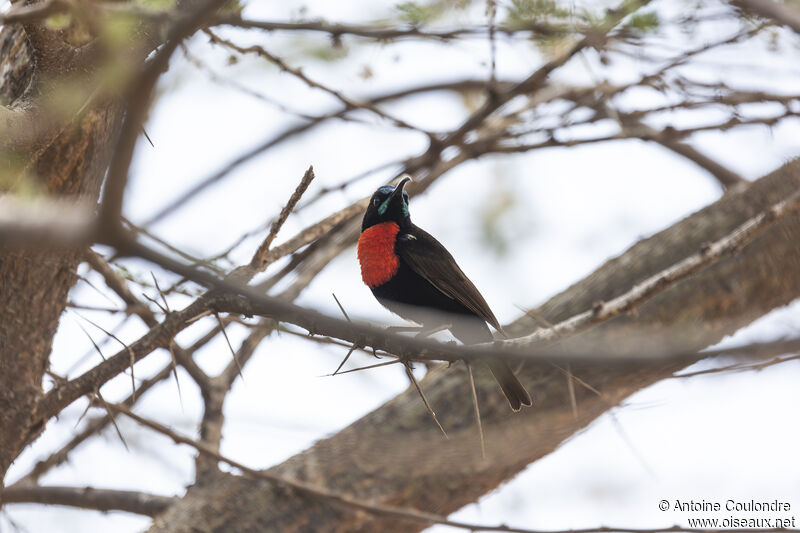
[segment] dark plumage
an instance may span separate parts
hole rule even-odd
[[[490,341],[494,338],[486,322],[502,333],[502,328],[481,294],[460,268],[450,253],[432,236],[412,223],[409,215],[407,194],[403,189],[409,178],[404,178],[396,187],[386,186],[380,188],[374,193],[364,217],[358,245],[358,255],[364,280],[380,303],[396,314],[430,328],[448,324],[452,334],[466,345]],[[515,412],[523,405],[531,406],[530,396],[505,361],[494,360],[486,362]]]

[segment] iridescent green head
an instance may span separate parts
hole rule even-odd
[[[362,224],[362,231],[367,228],[380,223],[390,221],[395,222],[402,227],[410,222],[410,218],[408,204],[408,194],[404,189],[405,184],[412,179],[408,177],[404,177],[396,186],[386,185],[377,189],[373,195],[367,208]]]

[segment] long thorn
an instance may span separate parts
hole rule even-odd
[[[179,397],[179,401],[183,412],[184,408],[180,384],[178,377],[177,370],[177,362],[176,357],[174,351],[174,341],[171,341],[168,346],[168,349],[171,356],[171,360],[172,372],[174,376],[175,381],[177,390]],[[191,355],[188,356],[191,357]]]
[[[574,374],[562,368],[558,365],[551,362],[550,364],[555,368],[561,372],[566,375],[570,375],[572,380],[599,397],[603,398],[603,394],[598,390]]]
[[[130,347],[126,347],[129,354],[129,360],[131,375],[131,382],[132,390],[131,395],[134,402],[136,401],[136,391],[134,371],[135,355],[133,351]]]
[[[479,435],[480,438],[481,452],[482,459],[486,459],[485,440],[482,424],[474,378],[471,364],[465,361],[468,374],[474,409]]]
[[[89,339],[95,350],[100,356],[103,361],[107,360],[106,359],[106,358],[103,354],[100,348],[91,336],[82,325],[78,322],[76,322],[76,323],[83,332]]]
[[[130,450],[115,419],[114,414],[111,409],[107,402],[103,398],[99,391],[97,391],[96,395],[103,405],[109,417],[109,418],[126,450],[130,452]]]
[[[341,375],[349,373],[361,371],[381,367],[396,364],[403,363],[399,360],[391,360],[366,366],[342,371],[337,374],[329,374],[321,377],[328,377],[336,375]]]
[[[441,431],[445,438],[449,438],[446,433],[444,429],[440,423],[435,413],[429,403],[420,386],[418,382],[414,376],[411,370],[410,364],[403,362],[407,374],[409,378],[416,388],[428,412],[431,416]]]
[[[573,380],[573,376],[570,367],[569,362],[566,365],[566,372],[567,386],[573,417],[573,418],[577,420],[578,416],[576,395]]]
[[[224,337],[229,348],[232,354],[233,359],[236,364],[239,376],[244,380],[242,373],[242,368],[239,362],[234,349],[233,348],[226,331],[225,326],[218,312],[214,311],[213,313],[217,320]]]
[[[347,354],[340,363],[335,371],[330,375],[337,375],[343,366],[347,361],[356,348],[356,347],[355,343],[349,350]]]
[[[136,392],[134,371],[135,357],[133,350],[114,334],[108,331],[98,324],[76,312],[72,311],[78,316],[96,328],[100,330],[109,337],[115,340],[120,344],[128,351],[130,358],[130,366],[132,390],[132,395],[135,402],[135,392]]]
[[[650,476],[654,479],[657,477],[655,473],[649,465],[644,457],[636,447],[630,438],[619,420],[613,410],[609,412],[610,418],[618,434],[628,447],[634,456]]]
[[[89,400],[86,406],[86,407],[76,421],[74,428],[77,428],[80,423],[92,407],[92,402],[93,401]]]
[[[170,308],[165,295],[161,288],[160,287],[156,278],[153,272],[151,270],[151,274],[154,284],[155,287],[159,293],[162,299],[166,312],[170,312]]]
[[[351,320],[344,308],[335,294],[336,293],[332,293],[332,295],[338,306],[341,311],[348,322],[351,322]]]
[[[154,148],[154,144],[144,127],[142,127],[142,132],[144,136],[153,149]]]

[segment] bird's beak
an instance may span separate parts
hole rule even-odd
[[[398,198],[402,199],[403,190],[406,183],[407,183],[413,180],[409,176],[405,176],[396,186],[391,196],[393,201]]]

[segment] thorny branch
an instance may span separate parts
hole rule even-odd
[[[171,313],[164,320],[126,350],[119,352],[83,375],[55,388],[40,404],[41,416],[46,420],[76,399],[117,375],[126,368],[130,357],[137,361],[155,349],[168,344],[175,335],[197,317],[213,310],[249,315],[254,314],[295,324],[313,333],[339,338],[360,346],[368,346],[411,360],[471,361],[494,357],[522,360],[601,362],[605,365],[616,359],[612,351],[604,354],[600,348],[591,349],[591,353],[553,356],[537,346],[543,341],[556,337],[562,338],[629,311],[655,294],[742,247],[770,225],[790,214],[800,210],[800,190],[789,197],[750,219],[722,238],[705,246],[695,254],[644,281],[620,296],[606,303],[602,303],[559,324],[525,337],[466,347],[449,346],[440,343],[393,334],[378,328],[327,316],[263,294],[229,280],[220,280],[212,275],[181,264],[135,243],[127,243],[136,255],[151,260],[192,280],[226,292],[209,292],[182,310]],[[690,361],[696,354],[670,354]]]
[[[290,303],[327,263],[351,242],[355,222],[367,203],[364,198],[308,227],[274,248],[276,235],[313,180],[314,172],[310,167],[247,265],[240,266],[225,278],[223,269],[159,242],[188,265],[140,244],[137,234],[160,240],[146,228],[127,223],[121,216],[124,191],[134,147],[157,81],[179,43],[201,28],[214,43],[240,53],[257,53],[309,86],[331,94],[341,106],[287,129],[237,158],[161,210],[150,222],[160,219],[249,160],[332,119],[344,119],[354,112],[367,111],[393,125],[425,134],[430,143],[422,153],[396,164],[399,173],[408,172],[423,178],[411,194],[419,194],[451,168],[487,154],[517,152],[633,138],[657,142],[709,170],[726,188],[743,182],[739,176],[683,141],[694,133],[724,130],[751,124],[772,125],[800,113],[800,95],[747,91],[666,76],[696,55],[753,37],[762,27],[745,29],[732,37],[679,54],[636,82],[616,87],[603,82],[591,87],[559,87],[547,79],[585,48],[604,49],[609,41],[627,42],[629,35],[619,24],[631,12],[648,2],[628,2],[608,15],[599,27],[532,22],[512,27],[496,23],[495,2],[490,2],[490,25],[443,30],[311,22],[253,21],[237,15],[213,14],[221,1],[205,0],[188,15],[174,11],[159,12],[110,3],[96,3],[98,10],[130,14],[169,25],[166,42],[145,66],[128,94],[126,121],[109,172],[99,220],[69,211],[66,226],[63,219],[0,215],[0,237],[25,241],[35,236],[45,242],[58,242],[66,233],[75,245],[96,241],[113,246],[121,253],[143,258],[211,290],[184,308],[173,312],[166,303],[169,290],[162,294],[166,308],[158,310],[133,294],[127,282],[98,254],[90,251],[85,259],[125,304],[124,313],[138,316],[149,329],[147,334],[81,376],[56,384],[39,405],[36,422],[46,422],[79,397],[93,396],[100,387],[158,348],[167,348],[200,388],[204,403],[199,442],[183,436],[158,423],[134,414],[131,409],[143,394],[177,370],[168,364],[118,404],[107,404],[109,408],[198,451],[196,473],[198,481],[214,471],[222,461],[250,476],[311,493],[332,503],[404,519],[483,531],[533,531],[503,526],[487,527],[453,521],[430,513],[373,504],[249,468],[219,454],[223,423],[223,406],[231,387],[264,338],[277,329],[306,329],[316,340],[373,350],[410,360],[472,361],[492,356],[527,361],[554,361],[546,341],[570,336],[635,308],[672,285],[742,248],[772,223],[800,209],[800,191],[757,215],[725,236],[611,300],[526,337],[467,348],[389,334],[379,328],[329,317]],[[310,77],[261,45],[245,47],[210,30],[218,25],[271,32],[318,32],[337,40],[344,36],[381,42],[399,39],[429,39],[447,41],[463,38],[489,38],[491,47],[490,81],[466,79],[397,89],[367,98],[356,98]],[[126,491],[34,485],[43,474],[66,460],[70,452],[113,420],[109,413],[91,422],[65,446],[37,464],[30,473],[2,494],[3,501],[62,504],[101,510],[121,510],[152,516],[166,509],[175,499]],[[455,129],[439,134],[425,132],[379,108],[380,104],[435,91],[482,94],[481,104]],[[563,50],[522,80],[495,80],[497,36],[533,35],[573,39]],[[225,370],[211,377],[194,361],[194,355],[234,319],[251,329]],[[684,93],[683,101],[621,112],[605,104],[633,87],[670,87]],[[730,111],[730,118],[698,127],[655,129],[647,121],[663,112],[700,110],[721,106]],[[79,5],[66,0],[50,0],[30,5],[15,4],[9,12],[0,15],[0,24],[33,23],[57,13],[73,12]],[[703,357],[741,353],[781,355],[798,351],[796,339],[779,344],[743,346],[737,349],[669,354],[687,362]],[[181,348],[173,339],[201,317],[217,313],[231,313],[188,348]],[[797,30],[795,13],[782,5],[767,1],[735,2]],[[541,127],[531,115],[552,102],[567,102],[571,108],[555,126]],[[792,355],[755,363],[744,363],[674,375],[681,378],[717,372],[755,369],[796,359]],[[620,125],[619,133],[589,137],[573,137],[572,129],[606,120],[611,116]],[[783,113],[743,119],[737,107],[754,101],[782,104]],[[654,533],[660,531],[699,533],[708,531],[675,527],[664,529],[594,528],[568,533]],[[572,361],[614,363],[614,353],[558,353],[558,363]],[[287,265],[257,288],[245,285],[257,273],[293,253]],[[293,272],[298,278],[278,296],[267,296],[265,292]],[[314,199],[347,186],[348,181],[339,188],[323,188]],[[576,120],[571,113],[586,109],[592,113]],[[256,321],[240,320],[241,315],[263,317]],[[514,108],[510,103],[525,99],[528,103]]]
[[[671,285],[693,274],[728,255],[734,254],[773,223],[788,215],[800,211],[800,189],[789,197],[743,223],[728,234],[714,242],[704,244],[697,253],[683,260],[639,283],[623,294],[607,302],[598,302],[593,308],[549,328],[540,330],[528,336],[502,342],[510,347],[521,348],[545,340],[551,340],[575,334],[596,324],[630,311],[642,303]]]

